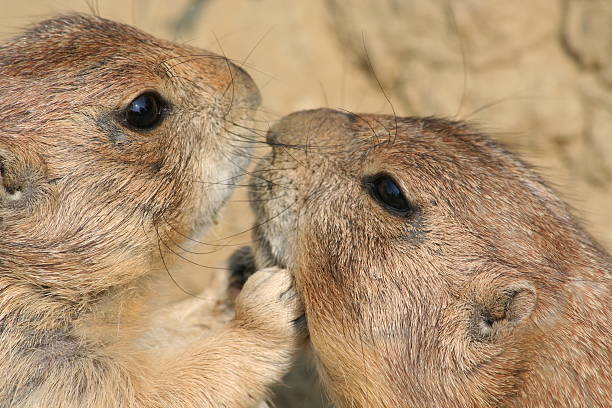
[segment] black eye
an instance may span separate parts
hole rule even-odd
[[[145,92],[134,99],[128,106],[125,112],[127,123],[134,128],[142,130],[147,130],[152,128],[157,125],[160,121],[162,110],[162,103],[159,96],[155,93],[151,92]]]
[[[407,215],[414,209],[404,196],[400,188],[393,178],[385,174],[375,176],[366,181],[366,187],[372,197],[387,209],[400,215]]]

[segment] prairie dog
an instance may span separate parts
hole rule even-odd
[[[70,14],[42,22],[0,47],[0,407],[255,407],[266,395],[267,387],[282,378],[301,336],[292,323],[301,313],[300,304],[291,291],[291,277],[284,271],[271,269],[256,273],[236,299],[236,318],[221,332],[173,348],[176,338],[157,339],[164,346],[149,350],[138,338],[149,328],[142,309],[146,300],[149,277],[164,270],[163,254],[171,242],[187,245],[207,228],[231,193],[232,182],[249,162],[249,122],[260,101],[259,91],[248,74],[225,58],[200,49],[156,39],[131,27],[96,17]]]
[[[527,164],[466,123],[434,118],[404,118],[321,109],[294,113],[278,121],[267,134],[273,152],[261,161],[252,182],[252,204],[258,216],[256,235],[258,264],[286,267],[295,275],[296,289],[304,302],[311,344],[324,382],[338,407],[608,407],[612,404],[611,349],[610,255],[577,224],[565,205]]]

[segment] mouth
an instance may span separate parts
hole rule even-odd
[[[297,193],[297,189],[294,182],[295,172],[291,167],[295,167],[290,158],[286,157],[281,150],[274,150],[260,160],[249,181],[250,185],[249,197],[252,209],[256,216],[256,223],[252,230],[256,263],[258,268],[275,267],[286,269],[291,268],[294,236],[297,214],[295,206]]]

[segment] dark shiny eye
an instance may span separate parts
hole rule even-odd
[[[145,92],[134,99],[128,106],[125,112],[126,116],[126,120],[129,125],[140,130],[147,130],[152,128],[160,122],[162,110],[162,103],[159,96],[155,93],[151,92]]]
[[[413,208],[406,198],[404,196],[399,186],[391,176],[383,174],[375,176],[366,181],[367,189],[372,197],[387,209],[400,215],[406,215],[412,212]]]

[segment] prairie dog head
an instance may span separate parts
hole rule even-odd
[[[224,57],[192,47],[157,39],[131,27],[96,17],[80,15],[67,15],[44,21],[0,47],[0,229],[0,276],[7,281],[29,284],[47,298],[56,298],[78,303],[139,277],[157,265],[160,248],[198,236],[211,222],[231,192],[232,180],[243,172],[249,158],[249,121],[260,100],[259,92],[249,75]]]
[[[294,272],[297,291],[303,296],[312,346],[335,403],[343,407],[466,406],[495,407],[517,395],[534,361],[533,354],[550,345],[537,345],[543,328],[554,324],[565,295],[560,291],[578,262],[585,262],[585,254],[601,253],[575,225],[564,204],[521,161],[464,123],[431,118],[399,118],[381,115],[359,115],[324,109],[294,113],[280,120],[267,134],[274,151],[261,161],[252,181],[252,204],[259,218],[255,230],[258,264],[279,264]]]

